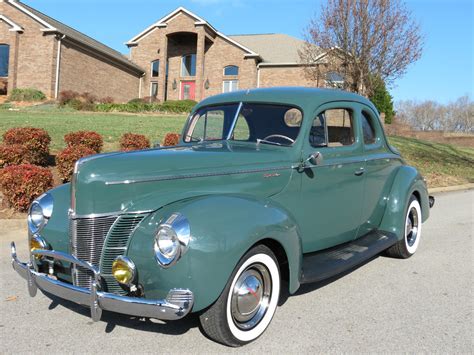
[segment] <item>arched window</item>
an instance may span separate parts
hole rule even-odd
[[[154,77],[158,77],[159,75],[159,71],[160,61],[158,60],[156,60],[151,63],[151,76]]]
[[[342,88],[344,85],[344,78],[342,74],[335,72],[328,72],[326,75],[326,83],[328,87],[338,88]]]
[[[9,67],[9,45],[5,44],[0,44],[0,77],[8,77]]]
[[[195,76],[196,74],[196,54],[188,54],[190,55],[185,55],[182,57],[182,61],[181,76]]]
[[[224,67],[224,76],[237,76],[239,73],[239,67],[237,66],[231,65]]]

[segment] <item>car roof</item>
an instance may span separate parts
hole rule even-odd
[[[271,88],[262,88],[243,90],[212,96],[205,99],[196,106],[196,109],[203,106],[234,102],[256,102],[283,103],[309,109],[316,108],[322,104],[335,101],[349,101],[362,103],[372,108],[376,113],[377,111],[373,104],[366,98],[360,95],[353,93],[337,89],[310,88],[308,87],[273,87]]]

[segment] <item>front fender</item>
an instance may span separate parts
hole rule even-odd
[[[422,221],[425,222],[429,216],[429,197],[425,182],[415,167],[404,165],[399,168],[393,183],[388,199],[385,212],[380,226],[380,230],[387,231],[396,234],[400,240],[404,235],[405,219],[406,209],[411,195],[415,194],[419,198],[422,212]]]
[[[193,199],[180,201],[162,208],[145,219],[136,230],[129,244],[128,255],[137,266],[139,282],[143,285],[146,298],[158,298],[165,297],[171,288],[187,288],[194,292],[195,297],[194,312],[210,306],[220,295],[240,259],[251,246],[264,239],[272,239],[281,244],[287,256],[289,267],[289,284],[290,292],[295,292],[299,286],[299,273],[301,269],[301,241],[296,223],[282,207],[269,200],[260,200],[245,196],[223,195],[219,196],[205,196]],[[174,212],[182,213],[189,221],[192,235],[187,253],[173,266],[167,269],[160,267],[155,260],[153,251],[154,237],[157,227],[162,220]]]

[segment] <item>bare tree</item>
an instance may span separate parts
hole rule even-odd
[[[379,77],[388,85],[405,73],[408,66],[419,59],[422,52],[423,42],[418,23],[413,20],[411,13],[401,0],[327,0],[326,4],[322,5],[320,14],[312,20],[306,30],[306,37],[307,45],[300,50],[300,58],[305,67],[307,77],[318,82],[324,77],[331,85],[331,79],[327,80],[327,73],[338,73],[344,77],[342,88],[365,95],[370,95],[374,85],[374,78]],[[341,86],[340,80],[337,86]]]
[[[405,122],[409,124],[415,129],[424,131],[431,130],[437,130],[467,133],[474,133],[474,102],[467,96],[462,96],[455,101],[445,105],[432,101],[425,101],[421,102],[411,101],[401,101],[397,103],[396,112],[397,110],[397,119]]]

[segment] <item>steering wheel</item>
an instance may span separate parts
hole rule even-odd
[[[293,143],[296,141],[294,140],[289,137],[282,135],[277,134],[273,134],[271,135],[270,135],[264,138],[264,140],[269,140],[271,138],[279,138],[284,139],[292,143]]]

